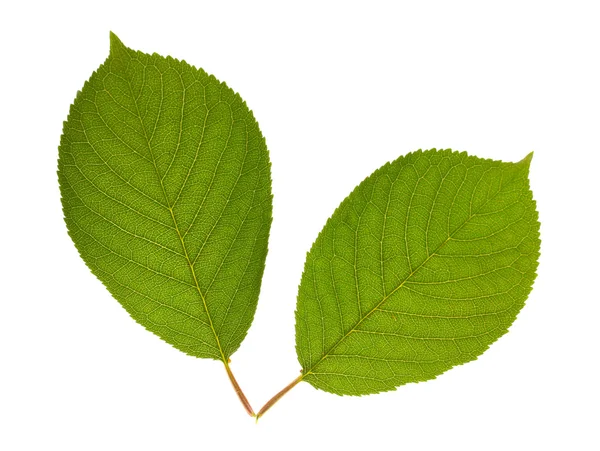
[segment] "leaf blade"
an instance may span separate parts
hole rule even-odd
[[[432,150],[412,153],[380,168],[359,185],[342,203],[327,222],[308,254],[299,290],[296,314],[296,348],[306,381],[318,388],[335,393],[357,395],[390,390],[405,383],[431,379],[454,366],[474,359],[506,331],[525,301],[535,277],[539,247],[537,214],[528,185],[527,176],[531,155],[517,164],[494,162],[452,152]],[[480,291],[495,302],[474,301]],[[494,286],[502,287],[495,294]]]
[[[112,32],[110,55],[78,93],[64,128],[59,149],[59,177],[65,218],[71,237],[87,265],[135,320],[177,348],[191,355],[226,361],[245,337],[254,315],[266,256],[271,217],[270,163],[264,139],[252,114],[241,98],[223,83],[182,61],[134,51],[126,47]]]

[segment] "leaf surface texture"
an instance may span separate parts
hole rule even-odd
[[[328,221],[308,253],[299,289],[296,316],[296,349],[305,380],[317,388],[338,394],[359,395],[390,390],[402,384],[432,379],[452,367],[475,359],[506,331],[524,304],[535,278],[540,245],[538,217],[528,182],[530,155],[519,163],[506,163],[478,158],[449,150],[433,150],[415,152],[383,166],[361,183],[341,204]]]
[[[112,33],[110,55],[85,84],[71,107],[59,147],[59,178],[65,219],[71,236],[84,261],[135,320],[181,351],[194,356],[225,360],[237,349],[245,336],[254,316],[265,262],[272,210],[270,164],[266,145],[253,115],[239,95],[204,71],[172,58],[146,54],[126,48]]]

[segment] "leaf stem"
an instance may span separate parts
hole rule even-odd
[[[234,376],[231,370],[227,361],[224,361],[225,368],[232,385],[242,404],[247,412],[250,416],[255,417],[256,415],[253,409],[242,390]]]
[[[261,409],[256,416],[256,420],[263,416],[265,412],[266,412],[282,397],[302,380],[305,374],[301,374],[301,375],[285,387],[279,392],[270,399]]]

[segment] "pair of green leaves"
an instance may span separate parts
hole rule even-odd
[[[272,214],[270,163],[265,141],[252,114],[238,94],[212,76],[179,60],[132,51],[112,33],[110,55],[77,94],[64,127],[59,150],[59,178],[65,217],[69,232],[85,263],[136,321],[181,351],[194,356],[221,360],[249,413],[254,414],[227,364],[244,339],[255,313],[265,261]],[[454,366],[474,359],[510,327],[532,288],[539,254],[539,224],[527,177],[531,154],[517,164],[486,160],[445,149],[413,152],[381,167],[355,188],[328,220],[308,254],[299,289],[296,316],[296,349],[303,373],[260,411],[259,416],[295,384],[303,380],[320,389],[339,394],[359,395],[391,390],[402,384],[431,379]]]

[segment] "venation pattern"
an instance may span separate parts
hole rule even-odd
[[[181,61],[134,51],[126,47],[112,34],[110,55],[77,95],[64,128],[59,151],[59,178],[65,217],[70,234],[86,264],[134,319],[175,347],[193,356],[226,359],[239,347],[254,316],[266,256],[272,209],[270,167],[266,145],[253,115],[239,96],[212,76]]]
[[[530,156],[516,164],[481,159],[448,150],[433,150],[412,153],[382,167],[365,180],[346,198],[328,221],[308,254],[299,290],[296,317],[297,354],[303,369],[303,379],[320,389],[340,394],[358,395],[389,390],[406,383],[428,380],[456,365],[475,359],[506,331],[524,304],[533,284],[539,253],[539,223],[528,180]]]

